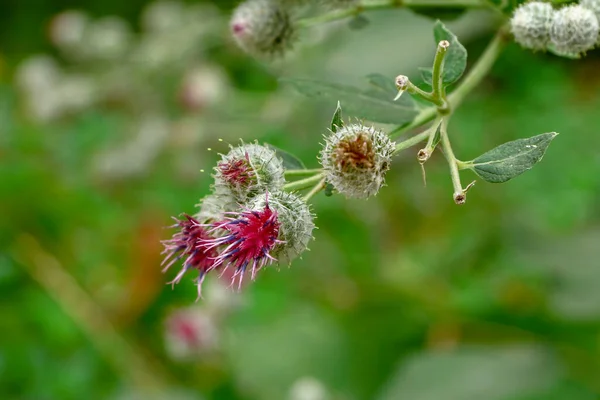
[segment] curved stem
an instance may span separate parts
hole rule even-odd
[[[319,182],[323,178],[323,174],[320,173],[313,176],[293,182],[285,184],[283,189],[289,192],[303,189],[308,188]]]
[[[445,8],[463,7],[468,8],[476,8],[495,7],[486,0],[372,0],[370,1],[366,0],[353,7],[339,10],[335,10],[324,14],[309,18],[301,19],[297,24],[302,28],[309,27],[358,15],[364,11],[405,7],[410,6]]]

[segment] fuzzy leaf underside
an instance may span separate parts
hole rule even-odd
[[[344,109],[353,116],[375,122],[400,125],[412,121],[417,114],[417,110],[408,95],[403,101],[393,102],[393,97],[388,95],[380,90],[372,91],[364,91],[354,87],[340,84],[330,83],[307,79],[297,79],[285,78],[280,81],[291,85],[296,91],[308,97],[319,98],[333,102],[340,102],[344,105]]]
[[[473,160],[471,169],[480,177],[490,183],[503,183],[517,176],[530,169],[542,159],[550,143],[559,133],[552,132],[538,135],[530,138],[520,139],[503,144],[487,152]]]

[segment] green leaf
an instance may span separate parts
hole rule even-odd
[[[282,159],[283,165],[286,170],[295,170],[306,169],[305,165],[299,158],[292,154],[288,152],[269,144],[265,145],[270,148]]]
[[[393,78],[386,77],[385,75],[378,73],[372,73],[366,76],[368,82],[377,88],[389,94],[393,98],[397,93],[397,89],[394,82]]]
[[[351,86],[332,83],[327,83],[309,79],[295,79],[287,78],[280,81],[290,84],[300,93],[309,97],[318,97],[331,102],[338,101],[342,102],[346,111],[350,112],[351,115],[371,121],[399,125],[412,121],[417,114],[417,110],[409,96],[404,97],[397,102],[393,102],[393,96],[389,96],[379,90],[375,92],[371,91],[364,91]]]
[[[552,132],[539,135],[529,138],[512,141],[501,145],[483,154],[471,162],[473,171],[483,179],[492,183],[500,183],[505,182],[517,176],[533,167],[538,162],[542,159],[549,144],[559,133]]]
[[[368,26],[370,22],[368,18],[361,14],[357,15],[349,21],[348,25],[350,29],[355,30],[359,30],[363,29]]]
[[[451,42],[445,57],[443,73],[443,82],[445,86],[457,81],[462,76],[467,64],[467,51],[454,34],[446,28],[442,22],[438,20],[434,26],[434,35],[436,46],[440,41],[445,40]],[[429,68],[421,68],[421,73],[425,82],[431,85],[432,81],[432,70]]]
[[[342,110],[340,102],[338,100],[336,109],[332,118],[331,125],[331,131],[336,133],[338,129],[343,127],[344,125],[342,118]]]

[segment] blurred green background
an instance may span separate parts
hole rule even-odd
[[[510,44],[487,79],[466,100],[449,125],[457,157],[468,160],[506,141],[552,131],[561,133],[538,166],[507,184],[495,185],[478,182],[464,207],[453,205],[447,165],[439,152],[427,164],[427,188],[423,184],[414,148],[401,153],[387,177],[387,185],[377,197],[364,202],[320,195],[313,199],[318,228],[310,251],[290,268],[268,269],[238,294],[215,276],[208,277],[205,300],[194,303],[196,292],[190,277],[172,290],[160,270],[162,240],[169,237],[170,216],[194,211],[194,204],[210,190],[210,170],[227,144],[256,139],[292,151],[314,169],[321,139],[335,106],[299,96],[277,82],[279,77],[310,77],[361,86],[370,72],[417,77],[417,67],[430,64],[434,50],[430,19],[402,10],[369,13],[370,25],[356,32],[342,22],[303,32],[302,44],[290,58],[268,65],[249,59],[229,39],[227,23],[234,1],[152,3],[145,1],[3,0],[0,10],[0,399],[200,399],[351,400],[584,400],[600,398],[600,73],[600,52],[595,51],[579,62],[525,51]],[[493,33],[494,21],[487,12],[475,12],[448,23],[475,60]]]

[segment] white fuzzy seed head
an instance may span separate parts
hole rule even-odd
[[[598,20],[592,11],[579,5],[571,5],[556,11],[553,17],[550,29],[550,35],[551,43],[555,51],[560,54],[571,55],[578,55],[592,49],[597,41],[600,27]]]
[[[256,195],[268,191],[277,191],[282,189],[285,182],[283,163],[273,150],[258,144],[243,144],[243,145],[231,148],[230,152],[223,156],[215,168],[215,179],[214,188],[215,193],[228,191],[238,203],[243,204]]]
[[[579,0],[579,5],[584,8],[588,9],[591,11],[595,14],[597,19],[600,20],[600,0]]]
[[[358,124],[352,124],[344,127],[327,137],[320,158],[326,174],[326,180],[339,192],[349,197],[356,198],[367,198],[376,194],[384,183],[385,173],[390,169],[391,157],[395,149],[394,144],[385,133],[374,128]]]
[[[262,194],[257,196],[250,202],[249,208],[253,210],[263,210],[268,203],[269,207],[277,212],[277,219],[280,225],[278,238],[282,243],[277,244],[275,248],[271,251],[271,255],[278,260],[279,265],[288,264],[306,250],[311,239],[313,230],[315,226],[313,221],[314,217],[310,210],[309,206],[295,194],[280,191]]]
[[[277,0],[247,0],[239,5],[234,11],[230,23],[230,28],[233,36],[239,47],[254,57],[268,59],[279,57],[291,49],[297,37],[297,30],[292,17],[285,6]]]
[[[525,48],[536,50],[544,50],[548,44],[550,25],[554,11],[551,4],[539,2],[530,2],[524,4],[517,8],[510,22],[512,32],[516,42]]]

